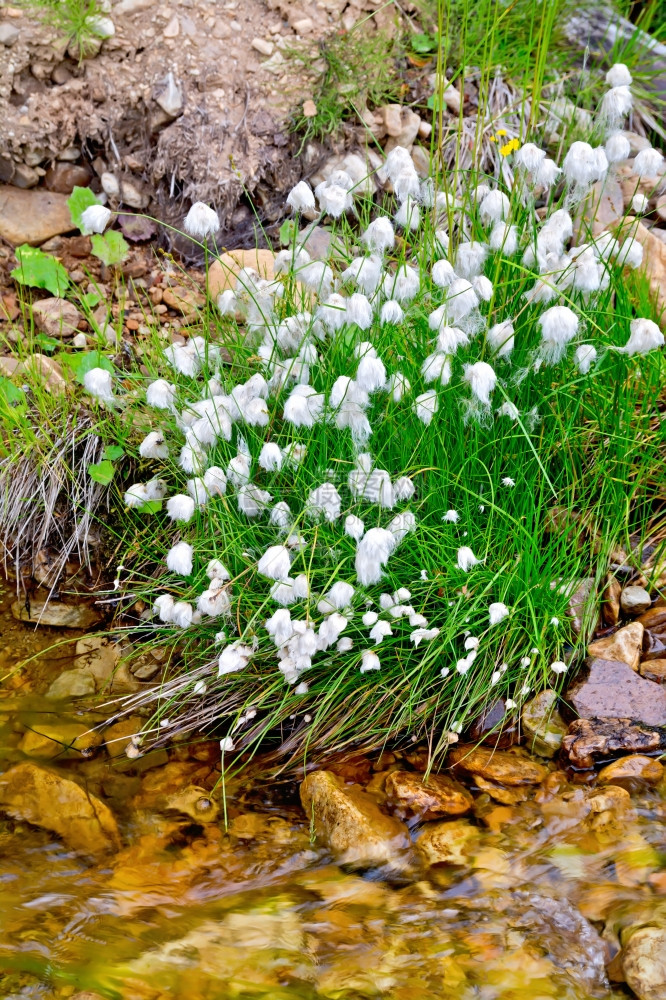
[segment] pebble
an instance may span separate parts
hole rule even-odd
[[[402,106],[395,104],[384,105],[380,110],[382,114],[385,127],[389,136],[395,137],[399,136],[402,130]]]
[[[82,316],[76,307],[70,301],[57,297],[52,297],[33,303],[33,317],[38,328],[47,335],[54,338],[72,335],[77,332]]]
[[[316,116],[317,112],[317,108],[315,103],[312,99],[308,99],[303,102],[302,111],[304,118],[312,118]]]
[[[0,44],[10,48],[19,39],[20,31],[16,26],[7,22],[0,22]]]
[[[96,690],[95,679],[86,671],[71,669],[62,672],[52,683],[46,693],[46,697],[55,700],[68,700],[74,698],[87,697],[93,695]]]
[[[643,587],[637,586],[628,586],[623,589],[621,595],[620,600],[622,611],[628,615],[637,615],[641,614],[649,609],[651,604],[651,599],[649,594]]]
[[[251,47],[256,51],[265,56],[271,56],[274,50],[274,46],[272,42],[256,36],[251,43]]]
[[[588,646],[588,655],[602,659],[626,663],[634,672],[638,670],[642,649],[644,626],[639,622],[634,622],[620,629],[612,635],[595,641]]]
[[[647,660],[640,664],[639,669],[641,676],[649,680],[662,684],[666,684],[666,659],[654,659],[652,660]]]
[[[415,843],[416,849],[426,863],[431,865],[444,863],[454,865],[465,865],[469,863],[469,856],[478,843],[480,836],[479,829],[468,821],[464,820],[445,821],[428,824],[421,833]]]
[[[85,629],[90,628],[102,619],[100,613],[94,608],[84,604],[72,605],[53,600],[49,601],[31,600],[26,604],[25,600],[12,602],[11,609],[12,615],[16,620],[47,626],[51,626],[59,628],[70,628]]]
[[[83,723],[74,721],[64,721],[42,722],[36,724],[24,734],[17,748],[27,756],[34,758],[49,759],[73,759],[80,759],[82,755],[89,756],[92,751],[103,743],[102,735],[96,731],[91,731],[89,727]]]
[[[25,163],[18,163],[14,165],[14,171],[12,177],[12,184],[21,189],[28,189],[33,188],[39,183],[41,175],[37,169],[30,166]]]
[[[292,26],[294,31],[299,35],[310,34],[314,29],[314,23],[312,19],[306,17],[293,22]]]
[[[177,15],[174,15],[162,31],[165,38],[174,38],[178,36],[180,32],[180,22]]]
[[[149,195],[136,182],[123,178],[120,183],[120,190],[123,203],[132,208],[139,210],[146,208],[149,202]]]
[[[628,718],[652,726],[666,725],[666,689],[643,678],[625,663],[593,657],[588,663],[589,670],[586,678],[576,683],[569,689],[567,698],[579,716],[584,719]]]

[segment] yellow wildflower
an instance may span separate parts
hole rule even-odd
[[[520,143],[517,138],[513,138],[507,143],[500,147],[500,151],[501,155],[505,157],[509,155],[520,147]]]
[[[496,132],[497,136],[503,137],[507,135],[507,130],[505,129],[500,129]]]

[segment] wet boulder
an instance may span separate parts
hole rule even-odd
[[[450,776],[439,774],[431,775],[426,779],[420,774],[407,771],[393,771],[387,777],[384,785],[388,802],[394,814],[402,819],[434,820],[447,816],[457,816],[469,812],[473,805],[474,800],[468,791]]]
[[[417,852],[424,862],[429,865],[444,864],[464,866],[468,865],[480,842],[480,830],[466,819],[452,820],[426,824],[418,836],[415,844]]]
[[[386,816],[372,799],[359,788],[352,786],[345,786],[339,778],[330,772],[322,770],[313,772],[306,777],[300,787],[301,802],[307,817],[313,824],[318,837],[336,854],[342,863],[383,863],[397,860],[401,852],[409,846],[409,838],[406,826],[396,818]]]
[[[625,663],[595,657],[588,661],[588,675],[573,685],[568,691],[568,699],[580,718],[628,718],[649,726],[666,726],[666,689],[643,678]]]
[[[626,982],[639,1000],[662,1000],[666,995],[666,926],[643,926],[626,934],[628,939],[622,951],[621,963]]]
[[[479,777],[499,785],[511,786],[538,785],[546,778],[548,771],[543,765],[522,754],[488,748],[459,745],[451,750],[448,758],[455,771]]]
[[[530,750],[539,755],[547,757],[553,757],[558,753],[567,730],[567,725],[562,719],[557,708],[559,697],[556,691],[548,689],[541,692],[524,705],[521,715],[522,726],[527,738],[527,745]]]
[[[619,759],[607,765],[599,772],[598,781],[600,785],[617,785],[631,791],[641,787],[656,785],[662,780],[664,773],[664,767],[658,760],[644,755],[634,754]]]
[[[628,718],[592,719],[578,719],[571,723],[569,730],[563,741],[563,748],[573,766],[580,769],[588,769],[594,767],[595,762],[624,754],[637,753],[649,754],[666,747],[666,731],[641,725]]]
[[[53,832],[72,849],[96,856],[120,848],[120,837],[116,820],[106,804],[73,781],[56,772],[30,762],[23,762],[11,768],[0,777],[0,809],[15,819],[24,821]]]

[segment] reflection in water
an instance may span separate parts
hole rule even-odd
[[[107,805],[117,819],[123,847],[95,858],[75,853],[43,828],[0,815],[0,996],[44,1000],[82,995],[127,1000],[189,1000],[387,997],[393,1000],[582,1000],[629,996],[616,955],[636,927],[666,927],[666,878],[663,872],[665,786],[626,794],[571,784],[555,764],[543,785],[525,800],[507,806],[474,789],[474,809],[469,819],[450,821],[470,825],[455,862],[426,865],[411,847],[374,871],[339,867],[323,847],[312,842],[296,786],[234,778],[227,781],[226,825],[214,789],[220,777],[219,747],[209,744],[137,761],[109,757],[103,746],[87,761],[78,752],[46,752],[34,765],[75,781]],[[0,772],[27,758],[17,747],[28,729],[43,727],[47,710],[53,727],[91,722],[89,716],[57,716],[40,694],[64,664],[44,661],[24,683],[6,683],[0,706]],[[371,791],[382,804],[382,769],[372,774]],[[407,763],[385,753],[381,766],[387,771]],[[35,636],[19,629],[4,651]]]

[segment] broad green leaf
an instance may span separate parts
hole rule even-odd
[[[19,283],[31,287],[45,289],[55,296],[63,296],[69,284],[69,278],[66,270],[57,259],[39,249],[26,244],[16,248],[15,255],[19,265],[11,272],[11,276]]]
[[[428,34],[414,34],[409,40],[412,50],[417,53],[428,53],[434,50],[437,44],[437,40],[435,36]]]
[[[0,375],[0,397],[7,403],[12,406],[16,406],[25,402],[25,394],[23,390],[18,387],[9,379]]]
[[[120,459],[125,454],[122,446],[116,445],[106,445],[102,453],[102,458],[106,460],[113,461]]]
[[[100,204],[100,201],[90,188],[84,187],[74,187],[71,195],[67,201],[73,225],[77,228],[82,231],[82,213],[91,206]]]
[[[116,230],[110,230],[103,235],[97,234],[92,235],[92,253],[108,266],[112,266],[121,264],[128,254],[129,249],[129,245],[120,232]]]
[[[282,246],[288,246],[297,234],[297,228],[294,220],[286,219],[282,224],[279,231],[280,242]]]
[[[81,295],[80,297],[81,303],[92,309],[102,301],[102,297],[97,291],[90,291]]]
[[[94,368],[101,368],[113,373],[115,369],[109,360],[100,351],[92,351],[90,352],[79,352],[68,354],[61,354],[58,359],[72,371],[77,381],[82,385],[86,373]]]
[[[87,471],[91,479],[102,485],[108,485],[112,480],[115,473],[115,468],[110,460],[104,460],[96,464],[90,464]]]
[[[61,347],[61,342],[57,339],[50,337],[44,333],[38,333],[34,339],[34,343],[44,352],[49,353]]]
[[[149,500],[139,508],[138,508],[141,513],[148,514],[153,514],[158,512],[162,510],[163,505],[161,500]]]

